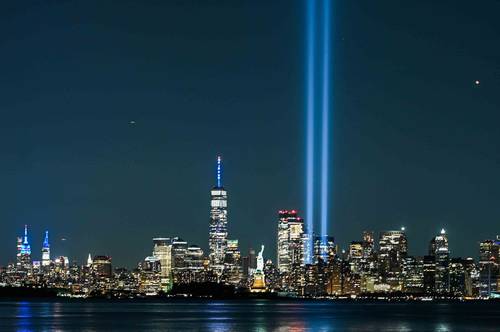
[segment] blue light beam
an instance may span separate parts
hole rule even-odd
[[[328,222],[329,182],[329,158],[330,114],[330,63],[331,59],[330,52],[330,21],[331,11],[330,0],[323,0],[323,45],[322,64],[323,68],[322,77],[322,127],[321,150],[321,206],[320,210],[321,216],[321,235],[325,237],[328,235]]]
[[[312,256],[312,242],[314,219],[314,175],[315,141],[314,137],[315,119],[315,84],[314,80],[315,60],[315,15],[315,0],[306,0],[307,7],[306,34],[306,42],[307,46],[306,55],[306,73],[307,85],[306,90],[306,112],[307,116],[306,121],[306,212],[307,232],[309,239],[306,250],[306,263],[309,263]]]

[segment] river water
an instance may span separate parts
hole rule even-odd
[[[161,301],[82,301],[53,300],[49,301],[0,301],[0,331],[7,331],[251,331],[261,332],[272,331],[500,331],[500,302],[443,303],[384,303],[380,302],[372,303],[316,301],[272,301],[268,300],[222,301],[177,300]]]

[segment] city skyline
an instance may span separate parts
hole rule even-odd
[[[264,243],[267,254],[275,251],[275,216],[280,209],[297,209],[305,219],[306,33],[305,2],[247,2],[221,1],[216,7],[208,3],[122,3],[118,16],[116,3],[78,2],[1,4],[0,25],[8,33],[1,36],[0,51],[6,65],[0,83],[2,94],[0,189],[0,262],[7,262],[13,255],[12,238],[25,223],[41,241],[33,241],[33,252],[40,253],[44,230],[50,230],[51,254],[73,256],[83,263],[89,250],[112,254],[117,265],[132,266],[150,251],[150,237],[180,234],[207,250],[206,233],[189,231],[207,229],[207,188],[213,187],[213,157],[220,153],[226,162],[225,185],[229,193],[228,231],[243,250]],[[498,233],[500,186],[497,149],[498,97],[499,81],[496,61],[500,56],[497,14],[500,4],[488,1],[473,5],[458,3],[453,6],[428,0],[409,5],[391,1],[380,3],[365,0],[354,3],[333,3],[332,14],[332,101],[331,175],[329,232],[345,247],[363,231],[407,228],[411,252],[426,252],[426,242],[444,227],[448,231],[452,255],[471,256],[477,252],[477,243]],[[479,225],[476,233],[469,233],[470,225]]]
[[[134,0],[8,1],[0,1],[0,57],[3,63],[0,86],[0,330],[241,331],[497,331],[500,312],[500,129],[500,19],[500,0],[464,1],[209,0]]]
[[[353,243],[361,241],[361,235],[366,242],[365,234],[372,234],[372,250],[376,248],[383,252],[383,245],[381,241],[377,247],[373,242],[373,234],[380,234],[380,242],[385,233],[404,234],[405,242],[405,254],[423,257],[425,253],[417,253],[409,250],[407,231],[406,226],[383,230],[363,230],[360,237],[339,242],[333,234],[326,234],[311,232],[307,229],[308,223],[301,217],[297,209],[282,209],[276,212],[277,222],[276,227],[277,231],[275,240],[276,246],[275,254],[267,254],[266,259],[273,260],[280,271],[289,272],[294,261],[311,262],[314,255],[316,239],[322,239],[322,247],[331,241],[339,252],[348,252]],[[190,243],[206,252],[212,268],[219,276],[223,274],[226,251],[229,247],[228,242],[236,243],[238,252],[246,252],[259,246],[257,237],[254,244],[246,248],[238,247],[238,241],[228,231],[228,195],[223,183],[223,164],[222,157],[218,154],[214,168],[213,185],[210,190],[209,219],[207,226],[208,237],[206,244]],[[36,260],[36,250],[31,249],[33,242],[28,234],[28,225],[24,224],[24,234],[17,236],[17,255],[28,254],[31,260],[40,262],[44,266],[49,265],[50,257],[49,230],[43,230],[43,241],[40,247],[40,259]],[[167,242],[171,239],[190,239],[188,234],[157,234],[153,237],[153,241]],[[84,261],[74,257],[70,257],[66,252],[55,256],[69,258],[69,262],[80,264]],[[449,245],[447,240],[448,234],[444,227],[439,232],[443,237],[446,233],[446,241],[447,255],[450,255]],[[476,259],[481,255],[479,251],[477,253],[463,255],[464,258]],[[98,252],[109,257],[115,256],[110,252]],[[88,249],[89,259],[96,250]],[[478,242],[478,244],[492,238],[492,235]],[[438,237],[433,236],[430,242],[437,241]],[[342,242],[347,242],[348,246],[341,246]],[[311,251],[307,250],[309,242]],[[127,266],[122,267],[131,268],[135,266]],[[12,264],[12,259],[7,262]],[[497,241],[500,235],[496,235]],[[194,231],[191,235],[197,234]]]
[[[308,224],[295,209],[278,211],[275,235],[276,247],[275,260],[264,256],[265,245],[261,244],[259,253],[250,247],[246,253],[228,230],[229,218],[228,192],[224,186],[222,157],[218,155],[215,162],[213,185],[210,190],[209,218],[207,227],[208,251],[184,239],[184,234],[156,236],[152,238],[153,250],[132,268],[113,265],[113,255],[100,253],[88,254],[87,263],[83,265],[68,256],[51,257],[49,232],[45,231],[40,261],[31,249],[27,224],[22,235],[17,237],[15,261],[0,267],[0,284],[7,292],[41,288],[54,296],[85,298],[101,297],[112,298],[135,298],[175,296],[203,296],[250,297],[255,296],[293,298],[369,299],[375,297],[386,300],[391,298],[418,301],[500,299],[500,235],[479,242],[477,259],[471,256],[459,257],[451,253],[448,235],[443,227],[428,243],[428,251],[414,256],[409,250],[409,242],[405,226],[398,230],[379,230],[377,242],[374,231],[363,231],[361,239],[351,240],[347,248],[342,248],[331,234],[317,233],[308,229]]]
[[[17,237],[15,261],[0,267],[0,283],[3,292],[21,292],[31,289],[31,294],[36,294],[35,289],[42,289],[39,295],[81,298],[135,298],[175,296],[218,296],[247,298],[252,295],[278,297],[348,299],[397,299],[409,301],[496,299],[500,297],[499,286],[500,236],[480,241],[478,258],[453,256],[450,250],[448,235],[444,228],[429,241],[427,252],[422,255],[411,255],[406,229],[380,231],[377,242],[372,231],[363,231],[361,240],[351,241],[347,250],[339,248],[333,236],[323,234],[311,236],[304,221],[295,210],[278,210],[275,236],[277,249],[275,261],[263,255],[265,245],[261,245],[258,257],[255,250],[249,249],[247,255],[242,253],[238,239],[228,239],[227,222],[227,193],[222,184],[222,159],[217,156],[215,183],[211,190],[210,217],[208,232],[209,250],[206,254],[200,246],[190,243],[179,236],[157,237],[152,239],[153,247],[151,255],[146,256],[132,269],[114,266],[112,256],[105,254],[88,254],[87,264],[80,264],[68,256],[51,257],[49,233],[45,231],[40,261],[32,251],[27,224],[22,235]]]

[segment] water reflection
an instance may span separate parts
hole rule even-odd
[[[159,302],[97,301],[72,301],[34,302],[23,301],[19,302],[0,302],[0,330],[19,331],[55,331],[59,330],[90,331],[115,330],[126,331],[161,331],[170,330],[223,332],[228,331],[279,332],[332,331],[366,331],[370,330],[387,331],[433,331],[437,332],[458,331],[497,331],[496,317],[500,317],[500,303],[450,304],[445,306],[434,304],[407,304],[316,302],[306,301],[283,302],[265,301],[221,301]]]
[[[435,330],[437,332],[447,332],[451,331],[451,330],[448,325],[449,324],[441,323],[439,324],[438,324]]]
[[[17,324],[16,325],[17,331],[21,332],[25,332],[32,331],[32,306],[30,302],[22,301],[23,302],[18,302],[16,308],[16,320]]]

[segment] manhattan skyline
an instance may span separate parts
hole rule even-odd
[[[305,216],[305,74],[304,63],[305,28],[303,2],[243,3],[221,2],[217,8],[204,3],[101,4],[97,2],[48,4],[31,3],[28,7],[2,4],[0,27],[9,33],[0,38],[0,48],[6,69],[0,84],[2,92],[0,189],[2,230],[0,237],[0,262],[5,263],[14,257],[15,236],[28,224],[33,253],[40,253],[45,229],[49,229],[53,255],[67,255],[83,263],[89,251],[112,255],[114,266],[133,266],[151,251],[152,236],[179,236],[208,250],[209,190],[215,183],[214,156],[221,155],[224,161],[224,185],[228,191],[228,229],[231,237],[239,239],[242,252],[264,244],[274,258],[277,210],[296,209]],[[406,227],[412,254],[425,252],[429,240],[443,227],[448,231],[452,256],[477,257],[477,243],[498,233],[500,182],[498,175],[498,101],[500,45],[496,17],[500,4],[491,0],[478,5],[448,5],[425,1],[403,7],[394,0],[377,5],[365,0],[352,4],[335,4],[333,12],[332,50],[334,54],[333,172],[329,232],[343,248],[365,230],[379,231]]]

